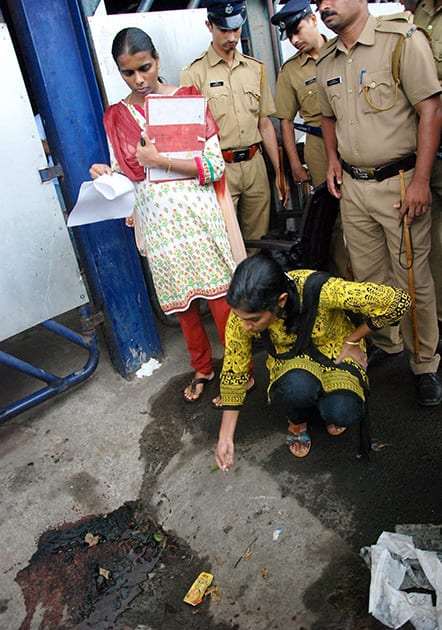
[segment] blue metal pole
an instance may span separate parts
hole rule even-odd
[[[109,162],[108,151],[102,120],[103,108],[77,0],[6,0],[21,55],[28,76],[33,99],[43,120],[54,161],[61,163],[64,173],[61,184],[68,210],[74,206],[81,183],[90,179],[88,169],[93,162]],[[162,357],[162,351],[131,230],[125,226],[123,220],[115,220],[74,228],[74,238],[95,305],[104,315],[104,330],[108,348],[114,366],[125,378],[151,356]]]

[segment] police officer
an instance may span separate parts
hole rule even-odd
[[[307,134],[304,155],[308,168],[308,173],[300,160],[296,146],[293,121],[299,112],[305,124],[315,128],[319,131],[322,117],[318,98],[315,61],[318,57],[319,51],[326,39],[319,31],[316,15],[312,13],[310,3],[305,0],[290,0],[281,10],[272,16],[271,22],[279,27],[281,40],[288,39],[298,51],[283,64],[277,81],[275,98],[276,116],[281,119],[281,132],[284,145],[290,164],[293,179],[297,182],[307,181],[310,175],[314,187],[325,181],[327,172],[327,156],[322,138],[313,133]]]
[[[244,1],[204,0],[199,4],[208,10],[206,24],[212,36],[212,42],[208,50],[181,71],[180,85],[194,86],[207,97],[210,109],[219,127],[220,142],[226,166],[226,175],[229,189],[237,211],[244,239],[259,239],[268,231],[270,212],[270,190],[265,163],[261,151],[263,145],[275,172],[275,181],[279,199],[286,203],[286,188],[284,178],[280,172],[278,146],[275,130],[269,116],[274,114],[274,103],[265,74],[264,65],[255,59],[237,52],[236,48],[240,38],[242,26],[246,18],[246,5]]]
[[[413,327],[410,313],[400,323],[405,344],[410,354],[410,367],[416,378],[418,403],[427,406],[440,404],[442,400],[442,386],[437,375],[440,357],[437,353],[438,335],[435,292],[428,260],[431,246],[430,175],[440,136],[442,113],[440,97],[441,91],[427,38],[405,21],[378,20],[369,14],[367,0],[319,0],[317,4],[324,23],[339,35],[321,49],[317,64],[317,73],[321,108],[323,113],[322,128],[329,161],[327,180],[330,193],[341,199],[341,214],[352,266],[356,280],[395,284],[407,289],[408,275],[403,255],[402,222],[407,221],[410,226],[414,253],[413,270],[420,356],[413,357]],[[400,195],[400,171],[405,172],[406,190],[402,204],[398,202]]]
[[[326,39],[319,31],[317,17],[312,11],[308,0],[290,0],[281,10],[272,16],[271,22],[279,28],[281,40],[288,38],[292,44],[298,51],[283,64],[277,80],[275,99],[276,116],[281,119],[281,133],[283,142],[290,165],[293,180],[297,182],[312,181],[314,188],[326,180],[328,161],[320,127],[322,117],[318,94],[315,62]],[[340,217],[338,216],[331,238],[329,267],[332,275],[348,277],[349,262],[343,235]],[[293,121],[299,112],[306,126],[312,129],[307,133],[304,151],[304,157],[308,170],[301,163],[297,149]]]
[[[442,140],[433,168],[431,180],[432,204],[432,244],[430,258],[430,264],[436,288],[437,306],[440,339],[439,344],[439,352],[441,352],[442,344]],[[402,4],[409,10],[414,13],[414,23],[419,26],[425,28],[431,39],[432,50],[438,74],[439,81],[442,87],[442,0],[402,0]]]

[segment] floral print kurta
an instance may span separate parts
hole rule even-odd
[[[197,179],[176,180],[151,184],[147,179],[134,183],[136,190],[136,200],[133,219],[137,244],[141,254],[147,256],[159,302],[163,311],[169,314],[187,309],[192,301],[197,298],[215,299],[225,295],[235,267],[221,210],[212,184],[201,185]],[[204,156],[210,160],[216,181],[223,175],[224,164],[217,136],[213,135],[205,142]],[[145,119],[136,107],[123,102],[143,130],[145,126]],[[110,145],[112,168],[119,169]]]

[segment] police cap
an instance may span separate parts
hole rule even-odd
[[[244,0],[201,0],[199,7],[207,8],[208,15],[208,19],[219,28],[223,30],[235,30],[242,26],[246,19],[246,4]]]
[[[306,0],[289,0],[282,9],[271,17],[271,23],[279,27],[281,40],[286,39],[289,34],[294,32],[298,26],[299,22],[312,12],[310,2]]]

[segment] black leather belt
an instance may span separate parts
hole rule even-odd
[[[260,143],[256,143],[246,148],[236,150],[232,149],[228,149],[222,150],[222,154],[224,159],[226,163],[232,163],[250,160],[260,148]]]
[[[416,154],[411,154],[406,157],[382,166],[370,168],[352,166],[344,161],[342,161],[342,166],[345,171],[350,174],[353,179],[360,180],[371,180],[382,181],[388,178],[398,175],[400,170],[407,171],[414,168],[416,161]]]

